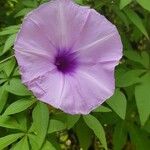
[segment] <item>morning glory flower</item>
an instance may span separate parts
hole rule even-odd
[[[80,6],[69,0],[54,0],[40,6],[27,15],[24,20],[20,31],[14,44],[15,54],[19,65],[22,81],[33,93],[39,100],[58,108],[69,114],[87,114],[105,101],[113,95],[115,87],[114,70],[119,61],[122,56],[122,45],[119,34],[115,26],[104,17],[94,10],[87,7]]]

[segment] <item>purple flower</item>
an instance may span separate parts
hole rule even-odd
[[[15,55],[19,65],[23,83],[31,90],[38,99],[64,111],[71,114],[87,114],[102,103],[111,96],[113,95],[115,87],[114,78],[114,70],[122,55],[122,44],[116,27],[105,18],[94,10],[87,7],[83,7],[76,4],[70,0],[56,0],[44,4],[30,13],[25,19],[16,40],[14,48],[15,48]]]

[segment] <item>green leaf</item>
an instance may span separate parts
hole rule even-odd
[[[0,114],[2,112],[5,105],[7,101],[8,96],[8,92],[5,90],[5,86],[6,85],[0,87]]]
[[[126,50],[128,51],[124,51],[124,55],[129,59],[133,61],[137,62],[141,64],[146,68],[148,68],[150,63],[149,56],[149,54],[145,51],[142,52],[141,55],[135,51],[131,50]]]
[[[14,25],[3,28],[3,31],[8,30],[15,30],[19,29],[20,25],[21,24],[17,25]]]
[[[49,124],[48,131],[49,134],[55,132],[60,131],[66,129],[66,126],[62,121],[51,119]]]
[[[144,126],[143,125],[143,129],[149,133],[150,133],[150,119],[148,119],[148,120]]]
[[[136,62],[142,63],[141,60],[142,59],[138,52],[133,50],[126,50],[125,52],[124,50],[124,55],[129,59]]]
[[[150,114],[150,94],[149,90],[150,86],[150,75],[149,73],[147,74],[141,78],[141,84],[137,85],[135,88],[135,94],[136,102],[139,114],[140,120],[141,120],[141,124],[144,125],[148,118]]]
[[[22,84],[20,79],[16,78],[12,78],[10,81],[10,83],[6,86],[6,90],[11,93],[17,95],[22,96],[26,96],[31,95],[31,94],[26,87]]]
[[[116,81],[116,85],[119,87],[127,87],[140,82],[140,78],[138,77],[144,72],[146,71],[144,70],[131,70],[129,71],[128,71],[121,76]]]
[[[17,134],[12,134],[5,136],[1,138],[0,139],[0,150],[2,150],[7,147],[7,146],[11,144],[17,140],[25,134],[23,133],[15,133]]]
[[[28,134],[30,144],[31,148],[31,150],[42,150],[40,149],[41,145],[42,144],[38,143],[39,137],[35,135],[32,134]]]
[[[106,102],[118,115],[119,116],[123,119],[125,119],[126,111],[127,103],[125,95],[120,91],[117,89],[112,97],[108,100]]]
[[[73,127],[78,121],[80,117],[80,115],[71,115],[64,113],[60,113],[58,114],[54,114],[53,117],[54,120],[58,120],[61,121],[66,125],[67,129],[69,129]]]
[[[8,35],[17,33],[18,31],[18,29],[7,29],[9,30],[4,30],[0,32],[0,36]]]
[[[28,111],[22,112],[14,115],[13,117],[15,117],[15,118],[19,124],[20,128],[22,128],[26,133],[28,130],[27,124],[28,126],[27,118],[28,120],[27,115],[30,110]]]
[[[80,117],[80,115],[67,115],[66,120],[66,125],[68,129],[72,128],[78,121]]]
[[[13,76],[13,77],[17,77],[18,76],[19,78],[20,74],[19,69],[17,67],[14,69]]]
[[[149,11],[150,11],[150,2],[149,4],[150,1],[148,0],[136,0],[143,8]]]
[[[28,139],[26,135],[25,137],[24,137],[16,144],[15,145],[11,150],[30,150],[29,147]]]
[[[120,9],[122,9],[126,6],[132,2],[132,0],[120,0]]]
[[[13,34],[18,32],[19,28],[20,25],[14,25],[12,26],[11,26],[3,28],[4,29],[0,32],[0,36],[8,35]]]
[[[144,50],[141,54],[143,67],[144,65],[145,67],[145,68],[149,69],[150,63],[150,58],[149,54],[145,51]]]
[[[147,134],[146,133],[141,131],[140,129],[135,126],[131,124],[129,124],[129,133],[132,145],[133,143],[135,147],[135,150],[149,150],[150,146],[149,138]]]
[[[0,127],[8,128],[13,129],[23,130],[21,131],[25,130],[23,129],[22,128],[18,122],[17,122],[15,118],[8,116],[2,116],[4,115],[0,116]]]
[[[127,17],[124,13],[124,12],[121,11],[118,7],[119,6],[114,5],[112,8],[113,10],[116,14],[123,22],[126,26],[127,28],[128,30],[129,28],[129,22]]]
[[[38,141],[37,141],[40,147],[41,147],[45,139],[47,133],[49,121],[49,111],[47,105],[41,102],[39,102],[34,109],[32,114],[33,118],[33,124],[32,129],[37,136]]]
[[[118,123],[117,124],[115,127],[114,133],[113,136],[113,143],[114,147],[113,150],[122,150],[126,142],[127,137],[127,133],[125,125],[123,121],[122,121]]]
[[[7,50],[9,50],[13,45],[16,38],[16,34],[13,34],[9,36],[6,41],[4,46],[3,53],[7,52]]]
[[[80,145],[80,147],[84,150],[88,150],[88,149],[90,146],[92,142],[92,135],[91,131],[86,125],[82,119],[81,119],[77,125],[75,129],[76,129],[76,134],[78,138]]]
[[[83,4],[83,0],[75,0],[76,3],[82,5]]]
[[[93,117],[95,116],[89,115],[85,115],[87,116],[83,116],[83,118],[88,127],[93,130],[94,134],[98,137],[103,146],[104,146],[105,150],[107,150],[107,144],[105,134],[105,132],[102,125],[101,124],[97,119],[98,118]]]
[[[9,77],[14,69],[14,68],[16,64],[16,63],[15,59],[11,59],[9,60],[5,63],[3,70],[5,71],[5,72],[7,76],[8,77]]]
[[[17,13],[14,17],[16,18],[19,17],[24,16],[30,12],[30,11],[34,9],[31,8],[25,8],[23,9]]]
[[[140,31],[149,39],[149,37],[145,27],[142,20],[133,10],[129,9],[125,8],[127,9],[124,9],[124,11],[133,24],[135,24]]]
[[[52,135],[48,136],[47,140],[51,142],[50,143],[57,149],[55,150],[61,150],[61,145],[62,144],[58,143],[58,135],[56,134],[50,134]],[[60,135],[59,141],[60,141],[61,143],[62,139],[63,136],[63,139],[66,134],[67,139],[68,137],[66,133],[65,135],[64,136],[62,132]]]
[[[25,0],[22,2],[24,6],[34,8],[38,6],[37,0],[31,0],[33,1],[29,0]]]
[[[100,105],[102,106],[100,106],[94,110],[92,111],[95,112],[111,112],[112,110],[107,107]]]
[[[56,150],[56,149],[47,139],[42,148],[42,150]]]
[[[4,113],[4,115],[10,115],[15,114],[21,112],[25,110],[35,103],[35,100],[33,99],[23,99],[19,100],[15,102],[10,105],[9,104],[9,108],[8,106]]]

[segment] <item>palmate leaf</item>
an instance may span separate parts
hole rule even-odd
[[[146,71],[144,69],[142,70],[137,70],[139,69],[135,70],[132,70],[128,71],[121,76],[116,80],[116,83],[117,87],[126,87],[130,86],[134,84],[136,84],[140,82],[140,80],[139,76]]]
[[[32,150],[40,150],[41,144],[39,143],[38,142],[39,137],[35,135],[31,134],[28,134],[29,140],[30,145]]]
[[[9,36],[6,41],[4,46],[3,53],[7,52],[7,50],[9,50],[13,45],[16,38],[16,34],[13,34]]]
[[[143,127],[143,131],[144,130],[150,134],[150,118]]]
[[[13,117],[1,115],[0,118],[0,127],[8,128],[13,129],[17,129],[23,131],[24,131],[24,127],[23,129],[22,126],[21,127],[17,120]]]
[[[42,148],[42,150],[57,150],[47,139]]]
[[[150,1],[148,0],[136,0],[143,8],[149,11],[150,11]]]
[[[120,0],[120,9],[122,9],[126,6],[132,2],[132,0]]]
[[[4,30],[0,32],[0,36],[2,36],[14,34],[18,32],[18,29],[11,29],[7,30]]]
[[[23,5],[27,7],[34,8],[38,6],[38,4],[37,0],[31,0],[33,1],[29,0],[24,0],[22,3]]]
[[[10,77],[11,74],[14,69],[14,68],[16,64],[16,63],[15,59],[12,59],[8,60],[8,61],[4,63],[4,65],[3,69],[7,76],[8,77]]]
[[[3,31],[8,30],[10,30],[14,29],[14,30],[19,28],[20,26],[20,24],[16,25],[14,25],[8,26],[3,28]]]
[[[149,69],[150,63],[150,56],[148,52],[144,51],[141,53],[142,61],[142,63],[145,68]]]
[[[69,131],[69,129],[74,128],[75,124],[77,123],[80,118],[80,115],[71,115],[64,113],[57,113],[59,114],[54,114],[50,117],[53,117],[51,118],[49,123],[48,132],[49,134],[60,131],[68,129]]]
[[[119,90],[117,89],[112,97],[108,100],[106,102],[117,114],[119,116],[123,119],[125,119],[126,111],[127,103],[125,95]]]
[[[100,105],[102,106],[100,106],[94,110],[92,111],[95,112],[111,112],[112,110],[107,107]]]
[[[20,11],[14,16],[15,18],[24,16],[30,12],[30,11],[34,9],[32,8],[25,8]]]
[[[113,150],[121,150],[125,144],[126,142],[127,137],[127,133],[126,129],[125,122],[121,121],[122,122],[119,122],[116,124],[113,136],[113,143],[114,147]]]
[[[14,142],[24,135],[24,133],[15,133],[17,134],[12,134],[5,136],[1,138],[0,139],[0,150],[2,150],[6,147]]]
[[[16,119],[18,124],[19,124],[20,128],[24,130],[22,131],[28,132],[28,112],[31,110],[23,112],[13,115],[12,117],[16,117],[14,118]]]
[[[126,57],[131,60],[139,63],[143,65],[145,69],[146,68],[149,68],[150,61],[149,54],[145,51],[141,52],[143,53],[139,53],[136,51],[131,50],[128,50],[124,51],[125,58]]]
[[[64,113],[60,113],[58,114],[54,114],[52,117],[53,119],[61,121],[65,124],[66,128],[69,129],[73,127],[78,121],[80,119],[80,115],[71,115]]]
[[[76,134],[79,141],[80,147],[84,150],[88,150],[88,149],[90,146],[92,142],[92,133],[88,126],[87,126],[83,120],[84,119],[80,119],[80,120],[77,124],[75,128]]]
[[[135,150],[149,150],[150,147],[149,136],[147,133],[142,131],[141,129],[137,128],[138,127],[131,124],[129,124],[128,131],[129,129],[129,134],[131,141],[132,145],[133,144],[135,148]]]
[[[10,105],[9,104],[9,108],[8,106],[4,113],[4,115],[10,115],[15,114],[21,112],[25,110],[35,103],[36,101],[33,99],[23,99],[19,100],[15,102]]]
[[[60,131],[66,129],[66,126],[64,122],[57,120],[51,119],[49,123],[48,132],[50,134],[54,132]]]
[[[12,78],[9,83],[6,87],[6,90],[11,93],[16,95],[23,96],[27,96],[31,95],[31,94],[26,87],[22,84],[20,79],[16,78]]]
[[[129,30],[129,22],[127,16],[117,7],[119,6],[114,5],[112,8],[114,12],[122,21],[126,26]]]
[[[34,109],[32,114],[33,120],[33,124],[31,130],[30,128],[30,132],[34,132],[36,134],[37,140],[35,140],[38,144],[40,148],[41,147],[44,141],[48,130],[49,120],[49,111],[47,105],[41,102],[38,102]],[[33,139],[32,137],[32,141],[34,141],[34,137]]]
[[[83,0],[75,0],[76,3],[82,5],[83,4]]]
[[[29,148],[28,137],[26,136],[24,136],[21,140],[12,147],[11,150],[31,150]]]
[[[147,37],[148,40],[149,38],[149,36],[144,25],[142,19],[136,14],[138,13],[136,13],[132,10],[128,8],[127,8],[125,9],[124,10],[124,11],[133,24],[135,24],[140,31]]]
[[[93,117],[95,116],[89,115],[85,115],[87,116],[83,116],[83,118],[88,127],[93,130],[94,133],[99,139],[105,149],[106,150],[107,150],[107,144],[105,134],[105,132],[102,125],[101,124],[97,119],[98,118]]]
[[[0,87],[0,114],[2,112],[5,105],[7,101],[8,95],[8,93],[5,89],[5,85],[4,85]]]
[[[72,128],[78,121],[80,117],[80,115],[67,115],[66,122],[65,123],[68,129]]]
[[[147,73],[146,75],[141,78],[141,84],[137,85],[135,88],[135,94],[136,102],[139,114],[140,119],[141,121],[141,123],[143,126],[149,117],[150,115],[150,94],[149,90],[150,86],[150,73]]]
[[[12,25],[14,26],[10,26],[2,29],[4,30],[0,31],[0,36],[9,35],[14,34],[18,32],[19,28],[20,25]]]
[[[124,56],[133,61],[137,62],[142,63],[142,59],[140,55],[137,51],[131,50],[128,50],[124,51]]]

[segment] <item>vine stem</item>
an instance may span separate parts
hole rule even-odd
[[[12,55],[10,56],[5,59],[1,61],[0,60],[0,64],[1,64],[7,61],[15,56],[16,55]]]

